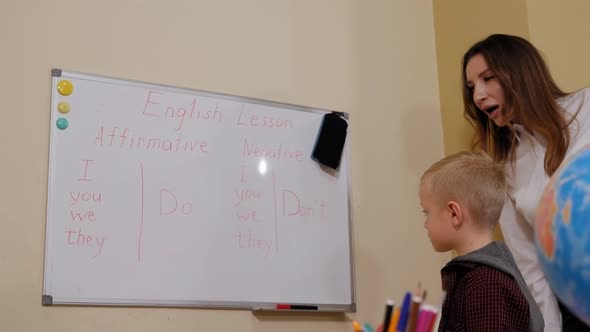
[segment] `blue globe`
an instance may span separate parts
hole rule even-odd
[[[558,298],[581,320],[590,326],[590,149],[586,148],[564,162],[551,178],[542,195],[536,215],[535,240],[537,252],[542,268],[549,283]]]

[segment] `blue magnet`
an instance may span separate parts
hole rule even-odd
[[[67,119],[63,118],[58,118],[58,120],[56,122],[57,127],[62,130],[66,129],[67,128],[69,124]]]

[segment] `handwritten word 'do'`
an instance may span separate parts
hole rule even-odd
[[[102,193],[98,192],[99,193],[91,192],[74,192],[70,191],[69,193],[71,200],[71,204],[72,206],[78,204],[76,203],[88,202],[100,204],[102,201]]]
[[[325,212],[326,204],[324,200],[316,201],[308,206],[303,205],[300,196],[290,190],[283,190],[282,201],[282,212],[283,216],[289,217],[293,216],[310,217],[323,217]]]
[[[271,148],[259,148],[255,142],[249,141],[245,138],[243,142],[243,156],[248,157],[254,157],[258,158],[263,157],[270,159],[283,160],[291,160],[299,162],[303,162],[303,155],[302,151],[297,149],[293,150],[283,146],[284,145],[280,144]]]
[[[84,233],[80,228],[76,229],[78,230],[70,228],[65,232],[67,236],[66,239],[66,243],[71,246],[79,247],[94,248],[96,253],[90,258],[95,258],[102,252],[105,240],[105,236],[91,235]]]
[[[160,117],[173,120],[177,122],[176,131],[180,130],[183,127],[185,120],[204,120],[215,121],[219,123],[222,121],[222,115],[217,103],[207,108],[203,109],[200,107],[199,102],[196,98],[192,98],[188,103],[180,103],[178,98],[173,98],[163,92],[153,91],[148,91],[146,102],[142,114],[147,116]]]
[[[254,112],[250,112],[247,110],[245,105],[242,105],[237,122],[237,126],[259,127],[262,128],[271,128],[288,129],[293,128],[293,124],[292,120],[286,120],[279,117],[267,116],[260,116]]]
[[[172,191],[165,189],[160,189],[160,216],[166,215],[181,214],[186,215],[190,214],[193,210],[192,203],[188,202],[181,202],[179,210],[179,204],[178,200],[176,196]]]

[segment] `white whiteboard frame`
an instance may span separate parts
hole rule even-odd
[[[44,268],[44,277],[42,301],[43,306],[61,305],[68,306],[125,306],[148,307],[183,307],[207,309],[231,309],[277,311],[276,303],[258,302],[204,301],[185,301],[175,300],[171,301],[144,299],[86,299],[82,301],[76,298],[56,297],[47,293],[49,259],[47,255],[49,251],[50,242],[47,238],[47,234],[51,234],[49,218],[49,194],[47,198],[45,237]],[[322,114],[335,112],[349,120],[348,113],[272,101],[254,98],[187,88],[177,87],[170,85],[161,84],[72,71],[55,68],[51,70],[52,78],[65,76],[73,78],[126,86],[144,88],[151,88],[156,87],[163,91],[177,93],[186,93],[203,97],[216,98],[239,102],[244,102],[261,105]],[[345,176],[348,187],[348,213],[350,273],[351,304],[325,304],[303,303],[288,303],[294,305],[305,305],[318,308],[303,310],[291,310],[295,311],[318,312],[356,312],[356,300],[354,258],[352,210],[353,205],[351,187],[351,157],[350,144],[347,144],[348,154],[347,162],[348,166]],[[52,172],[50,160],[52,153],[52,145],[48,139],[49,147],[47,189],[51,185],[49,176]],[[50,103],[50,112],[54,101],[52,92]],[[350,132],[347,132],[347,139],[350,140]]]

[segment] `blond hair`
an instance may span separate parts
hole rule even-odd
[[[483,152],[461,152],[446,157],[432,165],[422,176],[420,183],[423,188],[431,194],[436,203],[443,205],[450,201],[457,201],[463,208],[468,210],[475,223],[492,228],[496,226],[500,216],[508,190],[504,165],[493,160]]]

